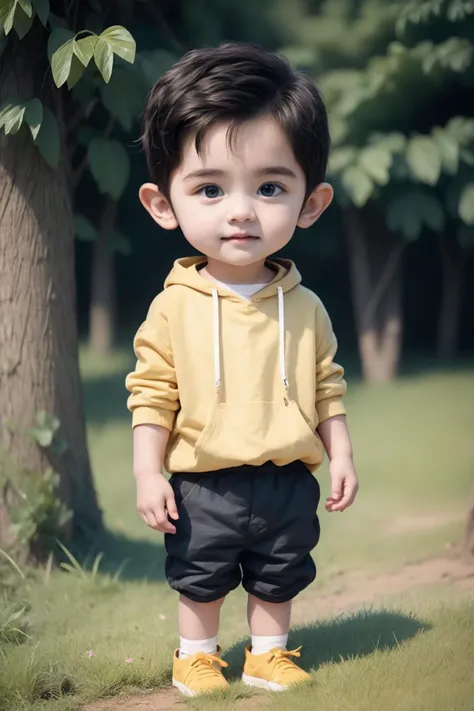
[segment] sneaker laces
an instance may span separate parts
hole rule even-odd
[[[207,654],[203,652],[198,652],[195,657],[190,666],[189,676],[190,678],[198,676],[201,678],[206,677],[213,677],[222,675],[220,669],[216,669],[215,664],[225,669],[229,665],[219,657],[213,654]]]
[[[291,651],[280,649],[274,651],[271,656],[270,661],[275,660],[275,668],[284,673],[287,670],[292,669],[296,666],[294,662],[289,657],[301,658],[300,650],[303,648],[301,646],[296,649]]]

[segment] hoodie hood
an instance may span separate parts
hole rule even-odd
[[[203,293],[211,295],[217,291],[219,297],[232,301],[243,301],[240,296],[224,288],[217,283],[210,282],[200,274],[199,267],[206,265],[206,257],[187,257],[176,260],[172,269],[165,282],[165,289],[174,285],[182,285]],[[276,296],[280,291],[286,293],[300,284],[301,276],[294,264],[291,260],[283,259],[267,260],[267,265],[276,272],[272,281],[251,297],[248,301],[256,302]]]

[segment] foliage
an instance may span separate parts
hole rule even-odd
[[[135,56],[135,41],[128,31],[120,26],[111,26],[98,35],[92,31],[84,30],[76,34],[64,26],[54,27],[56,21],[49,8],[49,1],[41,0],[0,0],[0,31],[7,37],[14,29],[21,40],[30,30],[36,17],[50,32],[47,49],[53,80],[58,88],[67,82],[69,90],[77,83],[93,58],[96,66],[106,83],[111,79],[114,60],[114,55],[129,63],[133,63]],[[26,101],[18,97],[9,97],[0,108],[0,126],[6,135],[18,133],[24,121],[29,127],[34,141],[46,161],[53,167],[58,165],[60,154],[59,130],[56,118],[37,96]]]
[[[371,200],[384,212],[388,226],[409,240],[417,238],[427,228],[435,233],[443,231],[449,219],[454,217],[468,228],[473,226],[474,112],[469,98],[474,72],[474,3],[470,0],[433,0],[404,2],[398,5],[366,0],[354,11],[350,2],[335,4],[322,2],[319,31],[307,40],[306,64],[316,73],[328,104],[332,129],[333,149],[329,169],[336,188],[336,196],[343,207],[352,204],[361,209]],[[335,48],[335,17],[347,25],[348,43]],[[460,98],[453,100],[453,86]],[[357,55],[360,66],[356,66],[353,55]]]
[[[53,548],[56,537],[64,532],[64,528],[71,519],[72,513],[63,502],[58,493],[60,477],[51,467],[42,472],[33,472],[14,466],[5,453],[0,458],[0,482],[9,503],[9,514],[11,522],[11,530],[17,545],[26,549],[35,550],[42,555]],[[34,426],[26,430],[25,434],[33,440],[41,447],[59,456],[64,455],[68,449],[67,444],[61,437],[59,433],[60,422],[57,418],[41,410],[36,416]]]
[[[27,630],[29,630],[30,626],[26,616],[29,607],[19,602],[12,603],[0,601],[0,644],[13,643],[19,643],[28,638]]]
[[[41,474],[24,471],[19,472],[14,483],[15,494],[18,496],[17,503],[12,506],[10,513],[12,523],[11,528],[18,543],[43,552],[51,550],[54,538],[62,533],[72,514],[58,496],[58,490],[60,479],[58,474],[49,468]]]

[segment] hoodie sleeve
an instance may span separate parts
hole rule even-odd
[[[333,361],[337,350],[337,342],[329,316],[323,304],[319,302],[316,313],[316,406],[320,423],[337,415],[344,415],[346,411],[341,399],[347,390],[347,385],[344,379],[344,368]]]
[[[141,325],[134,339],[134,351],[137,358],[136,369],[126,377],[126,387],[131,393],[127,402],[128,409],[133,413],[132,425],[148,424],[159,425],[171,431],[173,429],[176,412],[179,408],[179,397],[170,338],[168,321],[160,305],[160,300],[158,296],[151,306],[145,322]]]

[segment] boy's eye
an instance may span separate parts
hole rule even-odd
[[[265,183],[260,187],[258,192],[265,197],[274,197],[278,195],[283,191],[281,187],[273,183]]]
[[[200,195],[201,194],[205,195],[205,197],[209,199],[213,199],[219,197],[223,194],[219,186],[212,184],[204,186],[198,191]]]

